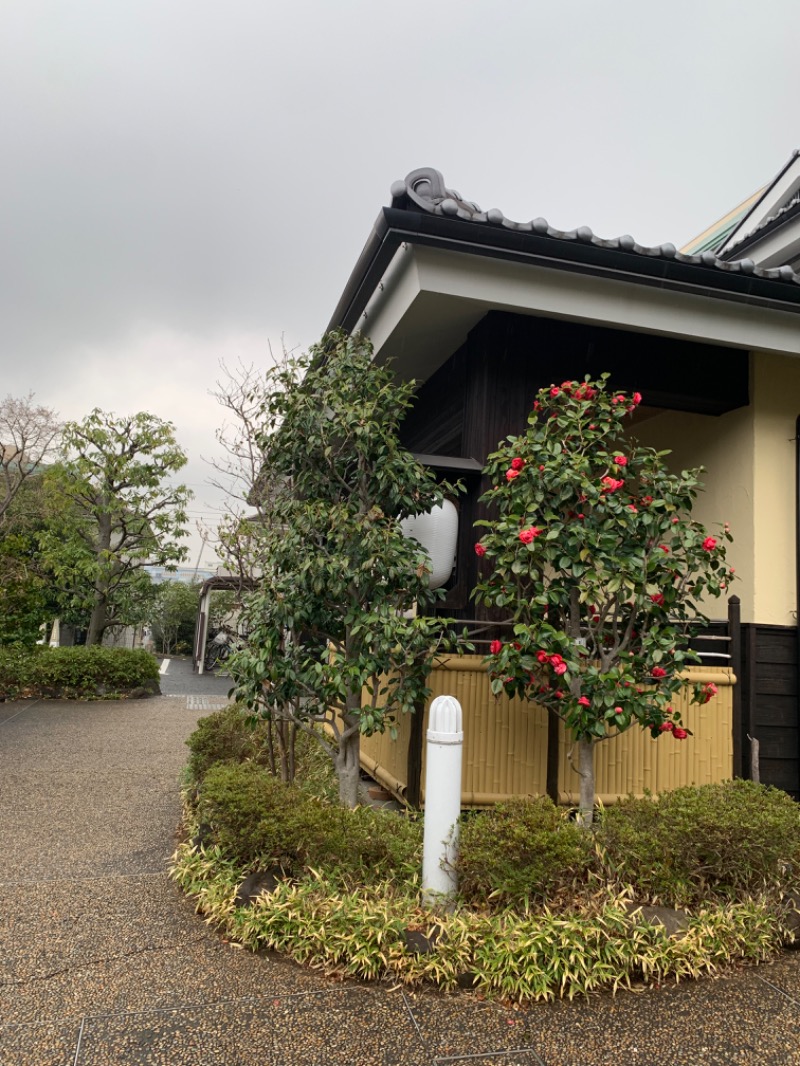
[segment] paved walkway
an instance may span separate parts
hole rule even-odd
[[[179,813],[176,779],[187,755],[183,743],[201,712],[187,708],[188,698],[219,696],[214,690],[126,703],[31,702],[0,705],[0,1062],[4,1066],[111,1066],[166,1064],[173,1066],[350,1066],[433,1066],[463,1062],[464,1066],[719,1066],[731,1064],[800,1065],[800,953],[720,981],[513,1010],[464,994],[453,996],[331,981],[275,956],[257,956],[225,943],[197,917],[164,874]]]

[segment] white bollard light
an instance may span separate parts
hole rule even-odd
[[[463,746],[462,709],[458,701],[452,696],[439,696],[431,704],[427,734],[422,889],[423,900],[429,904],[451,898],[456,892],[456,877],[453,865],[457,853],[459,820],[461,805],[462,759]]]

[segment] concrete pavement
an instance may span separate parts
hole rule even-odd
[[[327,1064],[427,1066],[611,1066],[789,1066],[800,1063],[800,953],[788,954],[772,965],[736,972],[724,979],[515,1010],[465,993],[451,996],[332,981],[273,955],[255,955],[225,943],[197,917],[165,875],[179,813],[178,776],[188,754],[183,742],[204,710],[194,708],[196,699],[220,700],[220,678],[209,678],[202,684],[169,665],[171,695],[142,701],[87,704],[37,701],[0,705],[0,1065],[5,1066],[85,1066],[168,1063],[172,1066],[313,1066]]]

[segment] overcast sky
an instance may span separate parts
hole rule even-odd
[[[191,457],[185,476],[196,492],[193,516],[214,524],[219,501],[204,484],[221,411],[207,393],[220,376],[219,360],[265,363],[270,344],[306,347],[320,337],[393,181],[420,166],[435,166],[464,197],[520,221],[541,215],[560,228],[588,225],[602,238],[630,232],[643,244],[683,243],[773,177],[800,142],[800,131],[788,121],[795,110],[800,12],[798,0],[672,0],[668,5],[632,0],[434,0],[385,3],[375,0],[49,0],[0,0],[0,319],[3,391],[17,396],[31,391],[66,418],[79,418],[96,406],[122,415],[145,409],[175,423],[179,440]]]

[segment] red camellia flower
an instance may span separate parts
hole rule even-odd
[[[632,399],[633,405],[637,406],[641,403],[642,399],[642,395],[638,392],[634,392]]]
[[[553,386],[549,391],[551,397],[555,398],[561,393],[559,387]]]
[[[705,686],[704,691],[706,704],[710,699],[718,693],[718,687],[714,683],[710,683]]]
[[[516,457],[512,459],[510,466],[512,470],[520,471],[525,467],[525,461],[520,457]]]
[[[672,733],[675,738],[679,740],[683,740],[687,738],[688,734],[686,730],[680,727],[675,726],[672,730]]]
[[[502,642],[498,640],[493,640],[490,645],[490,652],[493,656],[499,654],[502,649]]]
[[[519,540],[524,544],[530,544],[534,539],[540,535],[541,531],[538,527],[533,526],[522,530],[519,534]]]
[[[635,504],[630,504],[629,503],[628,508],[632,513],[638,513],[638,509]]]
[[[540,401],[536,400],[533,405],[533,409],[534,411],[538,411],[539,410],[541,405]]]
[[[618,706],[614,708],[614,713],[618,715],[620,715],[624,713],[623,708],[619,706]]]
[[[506,478],[509,482],[513,480],[519,476],[519,471],[512,468],[509,468],[506,472]]]
[[[485,556],[486,552],[486,548],[479,542],[474,545],[475,554],[480,557]]]
[[[659,731],[662,732],[670,731],[671,733],[674,729],[673,722],[667,721],[662,723],[659,727]]]
[[[536,658],[539,663],[543,664],[549,661],[549,656],[547,652],[543,650],[539,650],[536,654]]]
[[[653,497],[649,495],[645,495],[647,496],[643,496],[641,502],[644,504],[648,505],[653,502]]]
[[[591,707],[591,701],[585,696],[581,696],[578,700],[578,704],[584,707]]]
[[[618,479],[608,476],[604,476],[601,480],[601,484],[603,485],[605,490],[612,493],[616,491],[624,485],[624,480]]]
[[[654,666],[651,671],[651,676],[655,678],[662,678],[666,676],[666,670],[658,666]]]
[[[628,458],[623,455],[616,455],[613,460],[615,465],[622,467],[626,466],[628,462]]]
[[[554,671],[557,675],[561,676],[566,673],[568,668],[566,662],[565,664],[563,661],[553,666]]]
[[[662,551],[666,553],[669,553],[670,549],[667,545],[662,544],[659,546]]]
[[[662,606],[664,602],[664,595],[659,592],[651,595],[650,598],[653,603],[659,606]]]
[[[714,550],[717,546],[717,542],[716,538],[710,536],[706,537],[702,543],[702,547],[705,551],[710,552]]]

